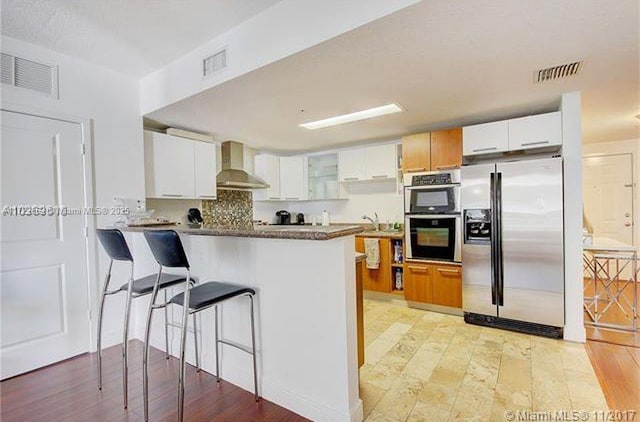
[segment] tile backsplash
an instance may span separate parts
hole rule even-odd
[[[253,227],[253,204],[251,191],[231,190],[225,190],[219,189],[217,192],[217,200],[202,200],[202,210],[203,222],[205,227],[229,228],[239,228],[244,229]]]

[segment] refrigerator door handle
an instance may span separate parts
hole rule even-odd
[[[496,206],[495,210],[496,218],[495,217],[496,225],[496,236],[497,240],[496,245],[496,262],[497,286],[498,306],[504,306],[504,268],[503,261],[502,238],[502,173],[498,172],[496,175],[495,184]]]
[[[491,297],[492,305],[497,305],[496,296],[496,286],[497,282],[496,271],[496,251],[497,249],[496,244],[497,240],[496,236],[496,224],[495,219],[496,211],[495,213],[496,206],[495,202],[496,198],[495,194],[496,190],[496,173],[492,172],[490,175],[490,201],[491,223],[493,229],[490,236],[491,260]]]

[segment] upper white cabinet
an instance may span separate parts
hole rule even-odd
[[[339,179],[341,182],[345,182],[363,180],[366,178],[366,170],[363,149],[351,149],[351,150],[338,151],[338,165]]]
[[[188,142],[169,135],[152,132],[145,132],[145,162],[146,196],[152,198],[191,198],[195,196],[194,159],[193,146]]]
[[[463,155],[468,156],[483,154],[562,145],[562,132],[561,111],[549,113],[464,127],[463,132]]]
[[[385,145],[375,146],[365,148],[365,171],[366,179],[395,179],[397,172],[396,144],[387,144]]]
[[[146,197],[153,198],[195,199],[193,198],[212,199],[216,197],[216,152],[215,145],[186,139],[160,133],[145,131],[144,135],[145,145],[145,167]]]
[[[217,190],[216,182],[217,170],[216,166],[217,162],[217,158],[216,145],[212,143],[193,141],[194,148],[195,164],[195,197],[205,199],[215,199]]]
[[[255,174],[269,184],[270,188],[254,190],[254,198],[258,200],[280,200],[280,158],[276,156],[268,154],[255,155],[254,164],[254,170]]]
[[[549,146],[562,145],[562,131],[561,112],[554,112],[545,114],[528,116],[509,120],[509,149],[514,150]]]
[[[280,195],[282,200],[301,200],[306,199],[305,166],[305,157],[280,157]]]
[[[494,122],[463,127],[463,155],[467,156],[472,155],[488,153],[494,153],[508,151],[509,147],[509,134],[508,121]]]
[[[339,178],[340,182],[350,182],[370,180],[389,179],[395,179],[397,172],[396,164],[397,160],[396,144],[389,144],[346,150],[338,152]]]

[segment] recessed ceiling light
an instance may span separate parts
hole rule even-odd
[[[385,115],[404,111],[401,107],[394,103],[386,105],[342,115],[306,123],[300,124],[299,126],[309,129],[318,129],[343,124],[368,119]]]

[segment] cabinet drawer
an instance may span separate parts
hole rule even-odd
[[[509,120],[509,150],[517,150],[562,145],[562,133],[561,112],[554,112],[538,115],[528,116]]]
[[[435,265],[431,267],[433,271],[432,303],[439,305],[458,308],[462,308],[462,268],[458,266]]]
[[[429,265],[412,263],[406,263],[404,267],[404,284],[405,298],[406,300],[426,303],[432,303],[432,292],[433,270]]]
[[[469,126],[463,128],[463,155],[466,156],[503,152],[509,150],[509,125],[507,120]]]

